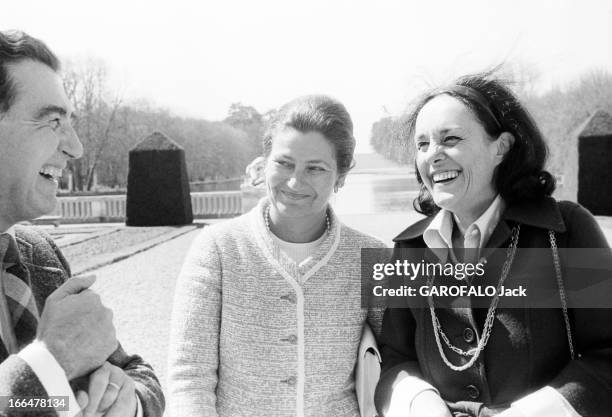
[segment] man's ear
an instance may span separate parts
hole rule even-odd
[[[499,136],[497,140],[497,151],[496,156],[503,158],[507,154],[514,144],[516,138],[509,132],[502,132]]]

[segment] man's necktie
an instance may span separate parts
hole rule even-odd
[[[29,272],[21,262],[16,240],[10,235],[5,233],[0,236],[0,255],[4,254],[2,264],[4,271],[2,275],[2,283],[4,295],[6,300],[15,337],[18,351],[29,343],[35,338],[37,326],[39,319],[39,313],[30,285]]]

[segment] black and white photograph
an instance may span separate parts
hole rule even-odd
[[[425,1],[399,0],[173,0],[108,0],[104,2],[22,0],[1,5],[0,10],[0,417],[612,417],[612,4],[609,0]]]

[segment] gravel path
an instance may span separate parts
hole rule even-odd
[[[117,335],[127,353],[136,353],[140,355],[153,366],[164,388],[166,381],[166,367],[171,310],[176,279],[185,256],[192,241],[201,230],[195,230],[117,263],[101,268],[93,272],[98,278],[93,287],[101,296],[104,304],[114,310],[114,322],[117,329]]]
[[[62,249],[62,252],[72,265],[72,269],[76,271],[78,265],[89,262],[88,261],[94,256],[115,251],[142,243],[178,229],[172,226],[154,227],[129,227],[123,226],[94,239],[82,241],[81,243],[73,244]]]

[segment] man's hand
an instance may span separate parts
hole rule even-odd
[[[82,409],[83,417],[131,417],[135,415],[137,406],[136,401],[135,387],[131,378],[120,368],[113,365],[106,361],[104,364],[90,375],[89,380],[88,392],[81,391],[77,392],[77,400]]]
[[[99,295],[88,289],[95,281],[95,276],[71,278],[48,297],[37,329],[37,339],[43,342],[65,372],[68,380],[84,375],[103,365],[112,352],[117,348],[118,344],[112,319],[112,311],[102,305]]]
[[[452,417],[452,415],[444,400],[435,392],[431,390],[426,390],[414,397],[411,404],[410,415],[416,417]]]

